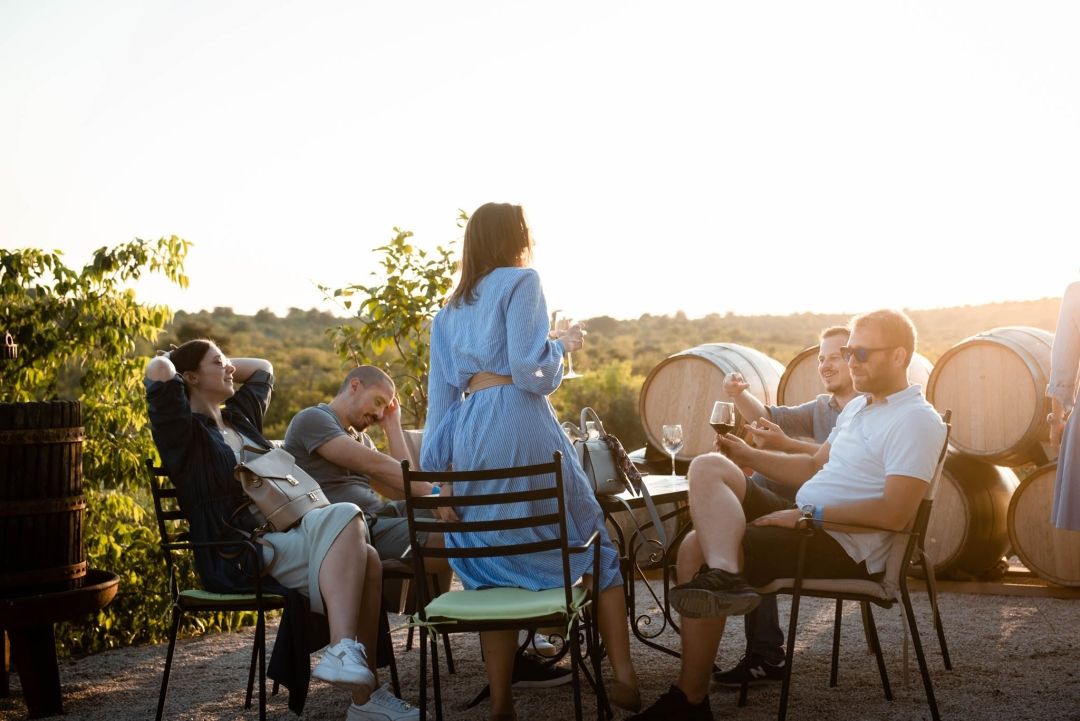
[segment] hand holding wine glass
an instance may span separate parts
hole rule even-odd
[[[665,424],[662,428],[662,435],[661,442],[665,451],[670,455],[672,466],[672,476],[676,475],[675,470],[675,456],[683,448],[683,430],[681,424]]]
[[[574,372],[571,351],[582,347],[585,332],[579,323],[575,323],[572,319],[560,310],[554,310],[552,314],[552,323],[555,337],[561,341],[566,349],[567,370],[563,375],[563,379],[581,378],[581,374]]]
[[[711,426],[718,435],[723,435],[733,432],[736,422],[734,403],[725,401],[715,401],[710,417],[709,422]]]

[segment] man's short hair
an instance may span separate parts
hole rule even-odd
[[[904,348],[907,356],[905,366],[909,365],[915,352],[917,333],[914,325],[908,316],[901,311],[890,309],[883,309],[857,315],[850,320],[849,327],[853,333],[859,326],[868,326],[878,329],[883,335],[887,344]]]
[[[848,326],[840,325],[835,325],[823,329],[819,335],[819,344],[824,342],[828,338],[841,335],[849,338],[851,330]]]
[[[390,376],[380,369],[371,365],[363,365],[355,368],[350,371],[345,378],[339,390],[338,395],[344,394],[349,388],[353,379],[357,379],[366,387],[373,385],[384,384],[390,388],[395,388],[394,383]]]

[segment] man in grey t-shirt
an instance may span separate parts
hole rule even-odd
[[[833,326],[823,330],[819,337],[818,372],[826,392],[799,406],[766,406],[748,391],[749,386],[739,373],[730,373],[723,381],[724,392],[734,401],[739,412],[748,423],[745,428],[752,434],[756,447],[787,452],[814,454],[828,438],[842,409],[856,396],[848,366],[839,350],[849,341],[849,329],[845,326]],[[714,672],[714,680],[718,685],[733,688],[740,687],[744,677],[754,684],[783,679],[784,635],[779,623],[776,596],[765,596],[744,622],[744,628],[751,652],[731,670]],[[756,484],[788,498],[794,498],[795,489],[777,483],[755,471],[750,479]]]
[[[337,395],[331,401],[301,410],[291,421],[285,434],[284,449],[295,457],[296,463],[318,481],[330,502],[353,502],[364,512],[370,531],[373,545],[383,560],[408,556],[409,537],[404,508],[404,487],[400,462],[409,456],[401,425],[395,385],[390,377],[374,366],[359,366],[347,375]],[[379,452],[363,430],[373,424],[379,424],[387,438],[390,453]],[[449,571],[446,559],[430,559],[432,572]],[[429,483],[414,483],[413,492],[424,496],[432,491]],[[441,535],[434,534],[426,539],[425,546],[442,545]]]

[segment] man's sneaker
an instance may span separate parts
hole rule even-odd
[[[512,676],[512,685],[513,689],[532,688],[545,688],[563,685],[572,682],[572,670],[556,666],[545,665],[528,654],[518,653],[515,658]]]
[[[757,656],[744,656],[736,666],[727,671],[716,671],[713,675],[714,682],[719,686],[729,688],[740,688],[745,680],[749,685],[757,685],[774,682],[780,682],[784,679],[785,667],[783,660],[778,664],[772,664]]]
[[[367,664],[365,646],[351,638],[345,638],[327,648],[312,673],[313,677],[349,691],[360,697],[366,702],[375,687],[375,677]]]
[[[699,704],[691,704],[681,689],[673,685],[655,703],[639,714],[627,717],[625,721],[671,721],[675,720],[684,721],[714,721],[708,696]]]
[[[709,618],[725,616],[744,615],[753,610],[760,601],[760,595],[738,574],[702,565],[699,571],[691,581],[673,587],[669,593],[670,604],[685,618]]]
[[[527,653],[549,658],[557,655],[559,651],[557,647],[548,641],[547,637],[539,633],[533,633],[529,642],[525,647],[525,652]],[[523,629],[519,634],[518,642],[519,646],[526,643],[526,641],[529,637],[529,632]]]
[[[387,684],[372,693],[368,701],[364,705],[351,704],[347,712],[346,721],[420,721],[419,709],[393,695]]]
[[[518,653],[515,658],[512,676],[512,689],[545,688],[563,685],[572,681],[573,675],[571,670],[540,662],[537,658],[525,653]],[[464,708],[473,708],[490,695],[490,686],[485,686]]]

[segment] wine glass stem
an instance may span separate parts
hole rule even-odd
[[[567,360],[567,374],[572,376],[574,373],[572,361],[572,353],[567,352],[566,356]]]
[[[671,455],[672,470],[671,475],[674,476],[676,475],[675,468],[675,455],[673,452]]]

